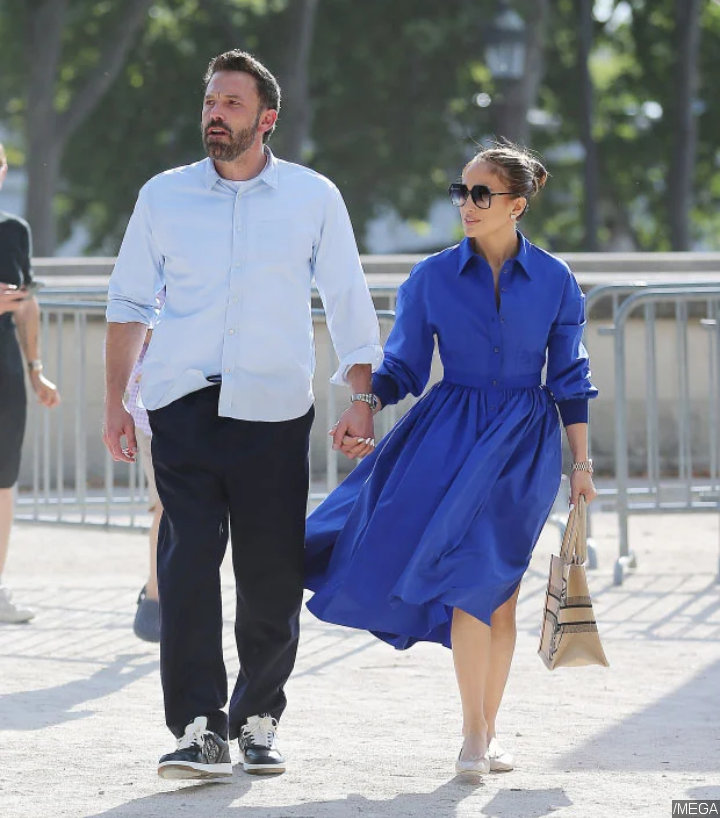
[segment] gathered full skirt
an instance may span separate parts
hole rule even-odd
[[[315,592],[307,607],[321,620],[367,630],[401,650],[420,640],[440,643],[449,647],[453,608],[459,608],[488,624],[493,611],[512,596],[529,564],[531,553],[556,497],[561,477],[560,429],[555,403],[544,387],[489,391],[441,381],[410,409],[376,447],[307,519],[305,585]]]

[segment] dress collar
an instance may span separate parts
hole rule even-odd
[[[517,231],[519,242],[518,252],[511,260],[516,263],[521,267],[528,277],[532,278],[531,266],[529,262],[529,252],[531,244],[520,231]],[[478,256],[473,249],[470,238],[466,237],[458,246],[458,275],[462,274],[471,259]]]

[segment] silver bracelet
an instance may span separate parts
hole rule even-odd
[[[592,458],[587,460],[580,461],[572,463],[572,472],[581,471],[587,472],[592,475],[594,471],[593,469]]]
[[[351,403],[354,402],[364,402],[368,404],[374,412],[377,407],[377,399],[375,395],[371,393],[353,393],[350,398]]]

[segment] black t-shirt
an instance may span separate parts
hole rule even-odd
[[[31,259],[32,251],[30,230],[28,224],[20,218],[0,211],[0,283],[6,283],[15,285],[19,287],[28,284],[33,281],[31,266]],[[6,328],[12,326],[12,317],[10,313],[0,314],[0,328]]]

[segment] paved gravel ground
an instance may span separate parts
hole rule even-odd
[[[492,816],[496,818],[670,816],[672,798],[720,798],[720,598],[717,514],[632,518],[630,535],[640,566],[621,588],[611,584],[617,534],[612,514],[594,515],[600,565],[589,580],[611,668],[562,669],[549,674],[536,654],[547,563],[559,537],[551,527],[543,534],[521,592],[517,651],[501,720],[503,741],[516,755],[517,771],[466,781],[453,777],[453,763],[460,744],[460,717],[449,651],[427,644],[399,653],[364,633],[328,626],[303,613],[303,632],[296,671],[288,687],[289,704],[278,739],[289,761],[288,773],[275,779],[251,778],[238,767],[229,782],[206,784],[164,782],[155,775],[157,757],[175,746],[163,723],[156,646],[137,641],[131,630],[135,599],[146,567],[145,537],[141,534],[20,524],[15,529],[6,579],[20,599],[37,608],[37,619],[25,626],[0,626],[0,817],[5,818],[216,816],[223,818],[376,818]],[[228,672],[233,677],[237,667],[232,640],[232,584],[227,562],[223,569]]]

